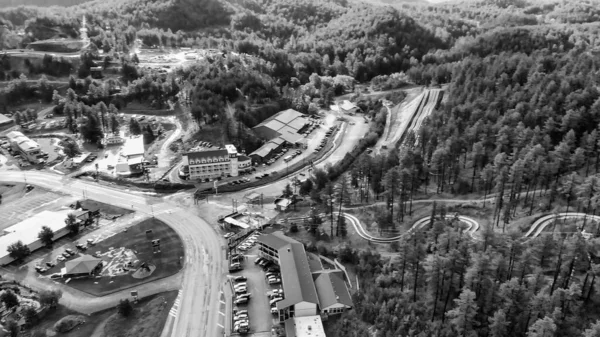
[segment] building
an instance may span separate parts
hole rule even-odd
[[[298,317],[339,314],[353,307],[351,297],[343,277],[343,272],[336,269],[324,269],[319,260],[309,260],[303,244],[278,232],[262,235],[256,240],[259,246],[259,256],[273,261],[280,266],[284,295],[284,299],[276,304],[279,312],[279,321],[284,322],[294,317]]]
[[[143,166],[145,149],[144,147],[143,136],[139,136],[136,136],[126,139],[122,150],[117,160],[115,168],[116,175],[127,176],[143,173]]]
[[[63,277],[78,277],[93,276],[97,274],[101,271],[103,265],[101,259],[95,258],[89,255],[82,255],[82,256],[73,260],[65,262],[65,267],[61,271]]]
[[[103,140],[103,144],[106,146],[115,145],[119,145],[125,143],[125,139],[118,135],[113,135],[109,136],[106,136]]]
[[[297,317],[291,318],[285,321],[285,327],[286,337],[326,337],[322,321],[320,316],[308,316],[306,317]]]
[[[53,240],[56,241],[69,233],[65,221],[70,210],[56,212],[50,211],[43,211],[19,223],[5,229],[0,237],[0,265],[5,265],[14,261],[7,251],[8,247],[14,243],[20,241],[29,248],[32,252],[44,246],[38,237],[38,234],[44,225],[48,227],[54,232]]]
[[[356,105],[348,100],[345,100],[340,103],[341,102],[337,102],[335,103],[337,104],[329,106],[331,110],[339,113],[343,113],[351,115],[361,111],[361,109]]]
[[[13,120],[12,119],[8,117],[3,114],[0,114],[0,126],[5,125],[12,124],[13,122]],[[1,112],[3,110],[1,109],[0,109]],[[1,103],[0,105],[1,107]]]
[[[321,314],[326,315],[331,315],[340,314],[353,308],[353,303],[349,292],[343,279],[343,273],[339,272],[326,272],[318,273],[313,273],[313,277],[319,299]]]
[[[16,131],[12,131],[7,134],[8,140],[11,145],[13,151],[20,153],[22,157],[32,163],[37,164],[43,162],[43,154],[39,145],[39,144],[25,136],[20,132]]]
[[[283,146],[287,144],[293,146],[303,143],[303,137],[302,133],[306,127],[310,124],[309,120],[301,113],[292,109],[288,109],[280,112],[262,122],[253,128],[254,132],[260,137],[269,141],[257,150],[250,154],[253,160],[260,162],[265,159],[275,151],[279,150]]]
[[[210,179],[220,177],[235,176],[239,176],[239,164],[238,160],[241,156],[237,153],[237,150],[234,145],[228,144],[224,148],[216,149],[196,150],[192,152],[185,153],[183,156],[183,165],[188,167],[190,179]],[[250,159],[244,159],[244,170],[248,164]],[[243,158],[249,158],[245,156]]]

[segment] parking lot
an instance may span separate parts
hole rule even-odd
[[[233,288],[236,283],[246,282],[247,291],[251,296],[248,303],[239,305],[233,304],[233,310],[228,314],[232,317],[235,312],[239,310],[248,310],[249,331],[249,335],[269,333],[274,324],[277,324],[278,317],[271,313],[270,299],[269,296],[274,289],[281,289],[281,284],[271,286],[267,284],[265,277],[265,271],[258,265],[253,262],[258,256],[258,248],[255,246],[244,253],[244,269],[240,271],[232,273],[232,277],[241,276],[246,277],[246,281],[235,282],[232,278],[231,283],[232,292],[236,291]],[[234,332],[232,325],[230,330]],[[229,322],[234,322],[230,319]]]

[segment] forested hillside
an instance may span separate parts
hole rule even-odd
[[[539,337],[562,336],[598,336],[600,329],[596,304],[592,299],[596,294],[595,286],[600,276],[600,264],[597,258],[590,259],[590,252],[599,253],[591,247],[600,245],[599,238],[590,243],[578,235],[567,238],[547,235],[526,243],[516,236],[494,234],[492,230],[484,233],[482,242],[474,242],[455,220],[436,220],[427,232],[418,231],[399,242],[399,253],[390,259],[385,259],[370,251],[357,252],[349,248],[340,251],[339,256],[344,262],[355,264],[361,290],[354,295],[355,309],[341,318],[331,330],[335,336],[369,336],[374,330],[376,336],[386,337],[407,336],[486,336],[499,337],[518,336]],[[373,329],[365,328],[372,325]]]

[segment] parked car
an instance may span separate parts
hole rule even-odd
[[[248,292],[247,291],[247,287],[243,286],[245,287],[236,288],[234,289],[236,294],[240,294]]]
[[[62,255],[63,257],[68,258],[72,255],[67,252],[63,252]]]
[[[283,300],[283,298],[281,297],[277,297],[275,298],[274,298],[270,300],[270,304],[272,305],[278,302]]]
[[[236,283],[234,286],[235,289],[245,288],[247,287],[247,283],[245,282],[239,282],[241,283]]]
[[[45,263],[48,268],[51,268],[55,266],[55,263],[54,263],[50,261],[49,261]]]
[[[273,284],[277,284],[281,283],[281,279],[280,278],[276,278],[271,280],[270,281],[269,279],[268,284],[273,285]]]
[[[81,250],[86,250],[87,248],[86,244],[82,243],[78,243],[76,246],[76,248],[80,249]]]
[[[229,232],[225,234],[224,237],[225,239],[226,237],[226,239],[231,237],[235,235],[233,232]]]
[[[47,268],[43,267],[44,266],[37,265],[36,267],[35,265],[35,270],[40,273],[43,273],[47,271]]]
[[[65,261],[66,259],[63,255],[59,255],[57,258],[58,261]]]
[[[244,304],[248,303],[249,299],[250,298],[244,297],[240,297],[242,298],[236,298],[234,301],[235,304]]]
[[[244,313],[248,314],[248,310],[242,310],[234,309],[233,311],[235,315],[240,314],[244,314]]]
[[[242,282],[247,280],[248,279],[244,276],[237,276],[232,278],[234,282]]]
[[[87,239],[86,241],[88,245],[92,245],[94,244],[94,240],[90,238],[91,239]]]
[[[254,263],[257,264],[258,264],[262,261],[264,261],[264,258],[260,257],[256,258],[258,259],[255,259]]]
[[[71,255],[71,256],[76,254],[72,249],[68,248],[64,250],[66,251],[66,252]]]

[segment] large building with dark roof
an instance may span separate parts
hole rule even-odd
[[[279,149],[285,144],[296,145],[302,142],[303,138],[302,132],[310,122],[302,113],[292,109],[288,109],[280,112],[262,122],[253,128],[256,134],[262,138],[268,140],[262,147],[250,154],[252,159],[259,162],[267,158],[270,154]]]
[[[352,308],[352,301],[344,280],[333,270],[325,270],[318,267],[314,261],[309,262],[309,259],[302,243],[286,236],[279,231],[271,234],[261,235],[257,240],[259,247],[259,255],[276,263],[280,266],[284,295],[284,299],[276,304],[279,314],[279,321],[283,322],[292,317],[302,317],[323,314],[337,314]]]

